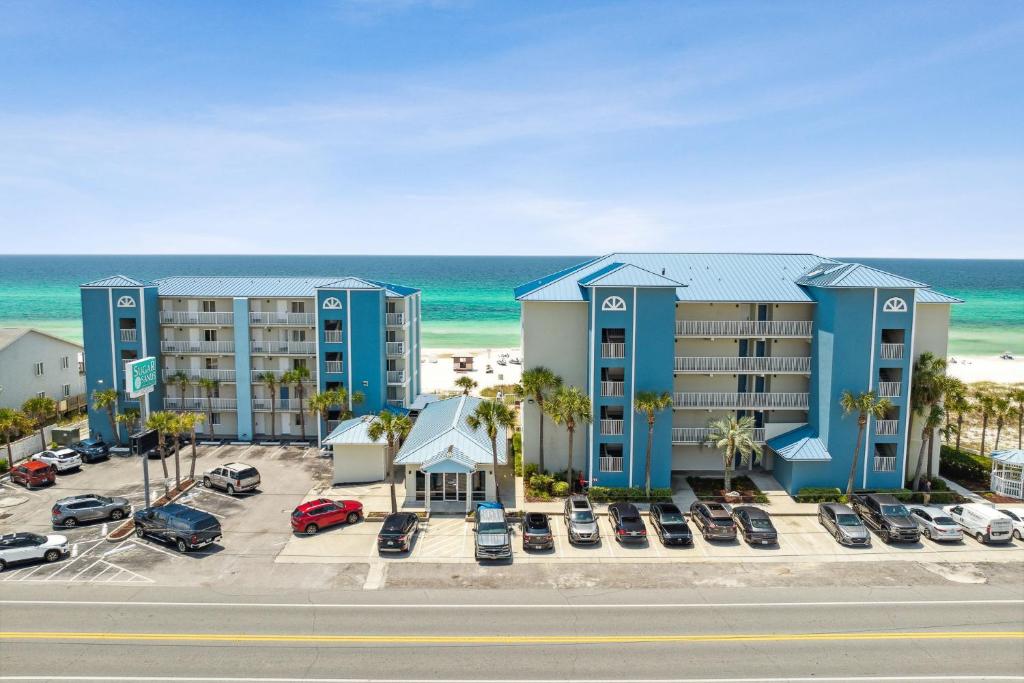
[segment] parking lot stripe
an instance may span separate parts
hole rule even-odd
[[[179,556],[161,548],[159,548],[152,544],[152,542],[141,543],[137,541],[133,540],[130,542],[140,548],[157,552],[176,558]]]
[[[74,581],[81,575],[90,569],[97,564],[98,564],[104,561],[101,559],[97,559],[92,563],[88,565],[83,569],[71,577],[70,581]],[[52,579],[52,575],[50,578]]]
[[[572,679],[443,679],[450,683],[769,683],[840,683],[849,681],[869,683],[950,681],[949,675],[902,675],[898,676],[847,676],[839,677],[817,676],[811,677],[701,678],[647,679],[602,679],[596,678]],[[69,681],[99,681],[153,683],[165,682],[228,683],[437,683],[441,679],[333,678],[229,677],[123,676],[75,676],[61,675],[59,679]],[[1022,681],[1024,677],[1015,675],[956,675],[956,681]],[[0,675],[0,681],[53,681],[55,676],[14,675],[10,676]]]
[[[47,577],[46,578],[47,581],[52,579],[63,572],[83,558],[93,549],[103,542],[102,540],[97,541],[87,549],[81,553],[77,559],[72,559],[66,562],[55,572]]]

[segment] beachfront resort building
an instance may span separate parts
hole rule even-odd
[[[888,415],[868,422],[856,478],[857,488],[898,488],[912,475],[920,443],[920,427],[912,427],[909,409],[913,361],[925,351],[946,357],[950,305],[960,301],[930,289],[926,284],[860,264],[841,262],[809,254],[607,254],[521,286],[514,293],[520,304],[525,369],[544,365],[590,395],[594,421],[578,429],[573,462],[594,485],[643,486],[648,431],[646,417],[633,411],[634,397],[640,391],[670,392],[674,406],[655,418],[651,484],[667,488],[673,472],[722,470],[721,454],[707,442],[709,420],[731,415],[755,418],[755,438],[764,445],[763,466],[792,494],[805,487],[846,486],[858,432],[856,415],[845,417],[839,403],[843,391],[873,391],[893,403]],[[548,422],[544,431],[546,468],[553,472],[566,467],[567,440],[565,430]],[[527,462],[537,461],[540,413],[529,399],[524,406],[524,456]]]
[[[354,277],[170,277],[147,283],[119,275],[81,285],[88,394],[115,386],[120,393],[119,412],[141,405],[125,393],[125,363],[138,358],[156,356],[160,369],[158,385],[149,398],[150,410],[211,412],[215,436],[249,441],[273,436],[296,441],[301,435],[300,409],[304,414],[308,438],[324,436],[338,425],[344,410],[358,415],[390,408],[407,408],[419,391],[420,345],[420,293],[417,289]],[[347,405],[333,407],[321,421],[308,411],[308,398],[312,393],[339,388],[347,390]],[[90,429],[109,438],[110,424],[108,413],[90,408]],[[281,382],[284,374],[301,366],[308,370],[308,379],[298,385]]]

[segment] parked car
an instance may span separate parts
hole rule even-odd
[[[21,484],[31,489],[37,486],[41,486],[54,483],[56,479],[56,472],[54,467],[45,463],[38,461],[31,460],[18,464],[10,470],[11,482]]]
[[[963,528],[966,534],[972,536],[980,543],[1006,543],[1011,541],[1013,529],[1013,521],[994,508],[987,505],[975,503],[969,503],[945,507],[944,509],[951,518]]]
[[[646,527],[636,506],[627,502],[614,502],[608,508],[609,520],[616,538],[620,543],[627,542],[646,542],[647,532]]]
[[[907,508],[891,494],[869,494],[854,494],[851,499],[852,507],[868,527],[874,530],[884,542],[889,543],[896,541],[915,543],[919,541],[920,533],[916,521],[912,519]]]
[[[113,498],[92,494],[83,494],[61,499],[56,502],[51,510],[51,521],[54,526],[74,527],[82,522],[102,520],[109,520],[118,521],[129,515],[132,506],[127,498],[119,497]]]
[[[256,468],[244,463],[227,463],[204,472],[202,480],[203,484],[206,488],[220,488],[224,490],[230,495],[241,492],[246,492],[254,490],[260,485],[261,481],[260,475]]]
[[[90,438],[72,444],[68,447],[79,455],[82,461],[89,464],[109,459],[110,455],[110,449],[108,444],[101,438]]]
[[[960,527],[945,511],[937,507],[912,506],[910,510],[910,514],[920,528],[923,535],[933,541],[962,541],[963,533]]]
[[[503,508],[479,506],[474,513],[475,555],[476,560],[493,559],[511,559],[512,555],[511,538],[511,531]]]
[[[25,532],[7,534],[0,536],[0,571],[5,570],[9,565],[38,560],[43,560],[47,562],[54,562],[66,556],[69,552],[68,539],[61,535],[42,535]]]
[[[554,548],[554,541],[549,519],[547,515],[542,513],[532,512],[525,515],[522,524],[522,537],[524,550],[532,549],[549,550]]]
[[[1024,539],[1024,508],[999,508],[998,511],[1010,519],[1013,527],[1012,536],[1018,540]]]
[[[660,541],[666,546],[675,544],[688,545],[693,544],[693,536],[684,516],[676,505],[669,503],[653,503],[650,509],[649,516],[653,527]]]
[[[600,533],[590,500],[585,495],[570,495],[565,501],[563,514],[570,544],[591,544],[600,542]]]
[[[691,521],[701,532],[704,540],[736,540],[736,526],[732,519],[729,506],[721,503],[695,501],[690,508]]]
[[[760,508],[753,506],[739,506],[732,509],[732,517],[744,539],[749,545],[774,545],[778,543],[778,534],[767,512]]]
[[[829,531],[836,541],[842,545],[855,546],[871,546],[870,532],[853,510],[844,504],[834,503],[820,503],[818,510],[818,522]]]
[[[69,448],[54,450],[45,450],[32,456],[32,460],[44,463],[53,467],[57,473],[62,473],[80,469],[82,465],[82,458],[73,450]]]
[[[172,544],[182,553],[201,548],[216,542],[222,538],[221,526],[215,517],[205,512],[184,505],[172,503],[161,507],[142,508],[134,513],[135,534],[140,538],[151,537]]]
[[[377,543],[379,552],[404,552],[411,549],[413,539],[419,527],[419,518],[415,513],[401,512],[388,515],[384,520],[381,530],[378,535]]]
[[[321,498],[300,504],[294,510],[291,516],[291,525],[294,531],[309,535],[316,534],[322,529],[344,523],[353,524],[359,521],[363,514],[363,504],[353,500],[333,500]]]

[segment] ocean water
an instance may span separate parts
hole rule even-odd
[[[547,257],[380,256],[0,256],[0,326],[34,326],[71,339],[81,340],[79,284],[117,273],[145,280],[174,275],[248,275],[313,276],[354,275],[415,286],[423,289],[423,342],[426,347],[507,347],[519,344],[519,307],[512,297],[512,287],[587,259],[583,256]],[[953,354],[990,354],[1010,350],[1024,354],[1024,260],[968,260],[850,259],[919,280],[967,302],[953,307],[950,345]]]

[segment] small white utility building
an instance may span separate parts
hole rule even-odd
[[[369,435],[369,430],[376,417],[371,415],[367,415],[343,421],[324,439],[323,444],[332,449],[334,458],[333,484],[350,484],[382,481],[386,478],[387,454],[387,443],[384,437],[377,441],[372,440]]]

